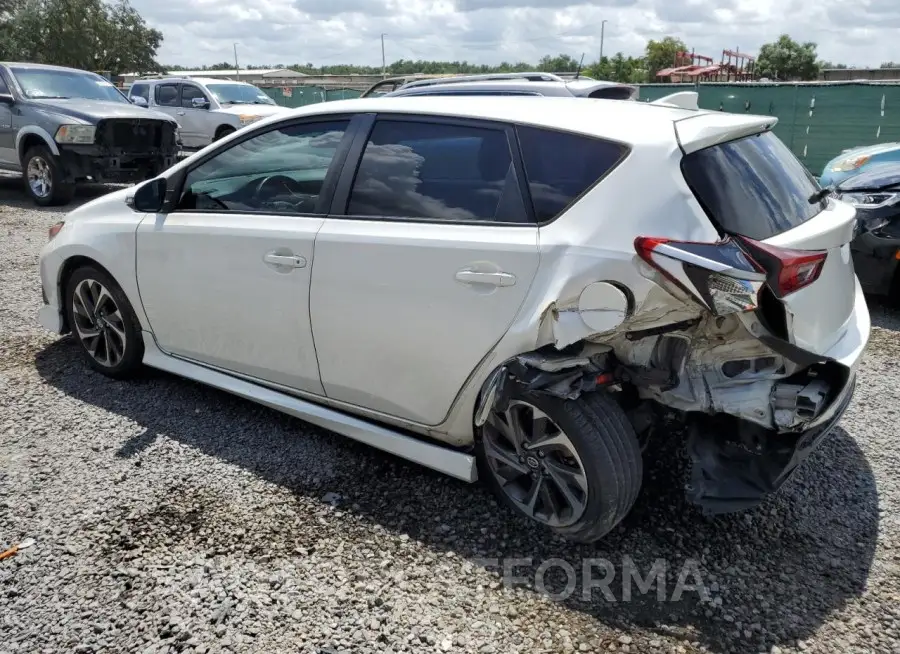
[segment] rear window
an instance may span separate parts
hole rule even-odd
[[[619,163],[628,151],[624,145],[582,135],[531,127],[519,126],[517,131],[527,179],[537,221],[543,223],[554,219],[563,212],[586,191]]]
[[[818,214],[825,206],[825,200],[810,205],[809,197],[820,190],[818,183],[782,141],[770,131],[711,147],[685,156],[682,162],[682,171],[688,184],[711,220],[722,232],[741,235],[757,240],[766,239],[796,227]]]

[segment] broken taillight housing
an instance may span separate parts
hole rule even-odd
[[[691,242],[649,237],[638,237],[635,241],[635,249],[641,258],[716,315],[727,315],[732,313],[756,310],[759,303],[758,296],[767,276],[766,271],[745,252],[734,240],[727,238],[716,243]]]
[[[740,237],[750,251],[754,259],[761,264],[769,273],[769,285],[778,297],[783,297],[815,282],[820,275],[827,257],[827,252],[819,250],[812,251],[787,249],[767,244],[744,237]]]

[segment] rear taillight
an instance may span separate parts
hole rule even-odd
[[[814,251],[787,249],[767,244],[744,237],[740,237],[751,250],[753,258],[761,264],[769,273],[769,285],[778,297],[782,297],[808,286],[816,281],[821,273],[827,256],[827,251]]]
[[[51,240],[56,237],[56,236],[65,224],[63,220],[55,224],[49,228],[48,233],[48,240]]]
[[[665,277],[717,315],[726,315],[737,312],[751,311],[757,308],[759,291],[766,279],[766,273],[761,266],[751,259],[737,243],[729,238],[716,243],[689,242],[650,237],[637,237],[634,244],[638,255]]]

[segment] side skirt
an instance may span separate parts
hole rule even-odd
[[[269,407],[376,448],[466,482],[477,481],[477,468],[474,456],[426,442],[380,425],[234,377],[188,361],[168,355],[159,350],[151,333],[143,332],[145,347],[143,363],[148,366],[210,386]]]

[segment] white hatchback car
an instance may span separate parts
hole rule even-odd
[[[148,182],[95,200],[73,211],[53,229],[39,261],[46,303],[38,319],[53,332],[73,332],[93,369],[122,378],[145,364],[229,391],[466,481],[484,478],[512,508],[575,541],[597,540],[627,515],[642,484],[642,445],[678,415],[689,429],[688,450],[693,460],[689,498],[712,513],[744,509],[779,487],[839,419],[853,394],[857,366],[869,338],[870,320],[848,253],[856,222],[853,208],[829,197],[771,130],[776,119],[609,100],[505,97],[369,98],[319,104],[261,121],[204,149]]]

